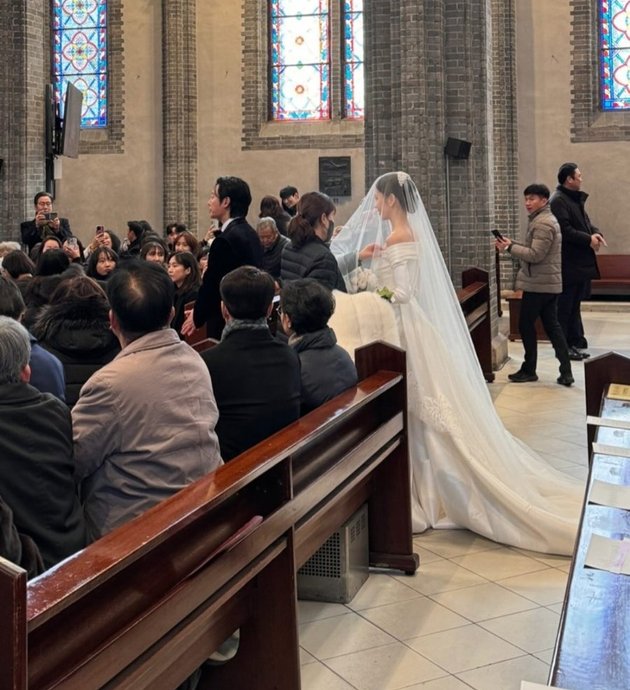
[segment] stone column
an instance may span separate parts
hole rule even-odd
[[[30,0],[0,0],[0,64],[4,65],[0,73],[0,157],[3,161],[0,177],[0,240],[19,240],[19,223],[32,215],[32,199],[35,193],[45,187],[45,125],[44,94],[45,84],[49,82],[49,59],[50,49],[48,27],[49,18],[47,4]]]
[[[163,106],[163,213],[164,223],[184,221],[194,234],[197,230],[197,213],[198,199],[197,176],[198,158],[197,147],[197,79],[196,42],[196,0],[163,0],[162,5],[162,33],[163,49],[162,66]]]

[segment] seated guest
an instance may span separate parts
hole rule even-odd
[[[289,185],[280,190],[279,194],[281,201],[282,207],[288,215],[292,217],[296,215],[297,207],[300,197],[298,190],[296,187]]]
[[[308,412],[357,383],[357,374],[355,366],[349,354],[337,344],[334,332],[327,324],[334,311],[335,303],[333,294],[314,279],[302,279],[287,283],[283,288],[281,298],[281,322],[285,331],[289,336],[289,343],[299,355],[301,366],[301,392],[302,414]]]
[[[110,248],[104,245],[97,248],[90,254],[86,268],[86,275],[89,277],[99,281],[107,281],[117,267],[118,261],[118,255]]]
[[[31,259],[26,254],[20,250],[9,252],[3,259],[2,268],[5,273],[16,283],[22,294],[24,296],[27,287],[35,272],[35,266]]]
[[[164,267],[166,261],[167,251],[165,246],[161,240],[151,239],[143,243],[140,253],[140,258],[144,260],[154,262]]]
[[[31,371],[30,385],[43,393],[51,393],[65,402],[65,380],[63,366],[59,359],[42,347],[30,332],[31,354],[29,364]],[[20,291],[17,285],[5,277],[0,277],[0,315],[15,319],[17,321],[21,321],[26,310],[25,304]]]
[[[78,400],[80,389],[93,373],[112,360],[120,350],[119,342],[110,329],[108,313],[109,305],[105,292],[95,280],[86,276],[79,276],[62,281],[52,295],[49,304],[43,307],[33,327],[33,333],[44,348],[56,356],[63,363],[65,379],[65,401],[71,408]]]
[[[35,262],[37,262],[42,254],[49,251],[63,249],[63,242],[54,236],[47,236],[43,241],[35,245],[30,252],[30,258]]]
[[[222,464],[215,429],[218,413],[207,368],[197,353],[179,338],[169,325],[173,315],[173,283],[163,269],[149,262],[129,260],[117,270],[107,283],[111,326],[123,349],[114,360],[95,373],[83,387],[78,401],[72,411],[76,475],[81,481],[81,494],[90,539],[96,539],[151,507]]]
[[[50,193],[41,191],[37,193],[34,198],[35,216],[33,220],[27,221],[21,223],[21,233],[22,243],[28,246],[29,250],[44,239],[48,235],[52,235],[58,238],[61,244],[68,237],[72,235],[69,224],[68,219],[64,218],[59,218],[53,211],[53,198]]]
[[[190,252],[196,259],[199,252],[199,242],[195,236],[187,230],[179,233],[176,239],[174,247],[176,252]]]
[[[62,281],[61,273],[50,276],[35,276],[28,284],[24,294],[24,299],[26,306],[26,311],[22,320],[23,325],[28,329],[32,328],[43,306],[49,303],[51,297],[54,291]]]
[[[118,255],[120,251],[121,242],[117,235],[113,231],[105,229],[103,232],[97,232],[92,240],[85,250],[86,260],[98,247],[105,246],[114,251]]]
[[[44,567],[40,552],[33,540],[25,534],[20,534],[15,526],[11,510],[0,496],[0,557],[4,558],[27,571],[27,578],[32,578],[43,572]]]
[[[310,192],[301,197],[297,207],[297,214],[291,221],[289,228],[290,245],[283,250],[281,260],[281,279],[286,281],[309,277],[317,280],[330,290],[337,289],[346,293],[346,286],[335,258],[326,244],[332,234],[336,209],[332,201],[327,195],[317,192]]]
[[[285,211],[284,211],[277,198],[269,195],[262,198],[260,205],[260,211],[259,218],[269,217],[274,219],[277,229],[282,236],[287,236],[288,232],[288,225],[292,216]]]
[[[290,244],[290,240],[279,232],[274,219],[270,217],[263,217],[258,221],[256,230],[263,249],[263,268],[275,279],[280,278],[282,250]]]
[[[221,447],[221,455],[226,462],[298,418],[300,411],[300,369],[298,357],[289,346],[274,339],[267,326],[267,318],[271,312],[275,289],[274,282],[269,274],[255,267],[243,266],[232,271],[223,278],[220,285],[223,315],[226,323],[220,343],[201,355],[209,370],[219,411],[219,419],[216,429]]]
[[[70,259],[61,248],[47,251],[43,251],[38,258],[36,268],[35,275],[43,277],[60,274],[64,272],[70,265]]]
[[[30,373],[30,338],[24,327],[13,319],[1,316],[0,321],[0,484],[3,499],[12,511],[17,531],[33,539],[42,556],[45,567],[50,567],[85,546],[85,529],[73,475],[74,469],[70,412],[64,403],[48,393],[41,393],[29,385]]]
[[[169,223],[166,227],[164,236],[166,241],[169,252],[170,253],[175,251],[175,243],[177,238],[179,234],[186,231],[188,229],[184,223],[172,222],[174,223]]]
[[[201,277],[198,263],[193,254],[187,251],[175,253],[169,260],[167,272],[175,287],[174,307],[175,313],[170,326],[181,336],[181,330],[185,317],[185,304],[196,301],[201,281]]]

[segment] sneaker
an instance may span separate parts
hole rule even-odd
[[[530,382],[534,382],[538,380],[538,376],[535,374],[530,374],[519,369],[516,373],[508,375],[508,379],[513,382],[520,383]]]
[[[582,361],[590,355],[585,355],[576,348],[571,346],[568,350],[569,359],[575,361]]]
[[[563,385],[569,387],[574,383],[574,379],[572,375],[568,374],[561,374],[557,379],[557,383],[561,385]]]

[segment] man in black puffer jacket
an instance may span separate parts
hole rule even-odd
[[[574,360],[582,360],[590,355],[579,351],[587,347],[580,311],[581,301],[590,295],[590,280],[600,277],[596,259],[596,253],[602,245],[606,246],[605,240],[597,228],[593,226],[585,210],[585,203],[589,195],[581,191],[582,175],[576,163],[564,163],[560,168],[558,174],[558,186],[550,200],[550,207],[559,223],[562,235],[562,270],[563,290],[558,302],[558,319],[563,330],[569,349],[569,357]]]

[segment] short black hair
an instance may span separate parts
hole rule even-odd
[[[26,309],[24,300],[18,286],[12,280],[0,275],[0,315],[9,317],[18,320]]]
[[[56,249],[40,253],[37,262],[36,271],[36,275],[43,276],[49,276],[57,274],[60,274],[68,268],[70,264],[70,261],[68,257],[62,249]]]
[[[136,259],[130,259],[114,271],[107,284],[107,294],[112,310],[118,321],[121,330],[128,339],[133,340],[149,333],[165,328],[169,324],[174,300],[174,289],[172,281],[162,267],[154,263]]]
[[[40,198],[46,196],[50,198],[51,202],[54,202],[54,197],[51,192],[44,191],[40,191],[35,194],[33,202],[34,206],[37,206],[37,204]]]
[[[280,198],[284,201],[289,197],[294,195],[294,194],[298,193],[298,188],[289,185],[282,188],[279,193]]]
[[[221,298],[231,316],[237,319],[256,320],[266,317],[275,293],[275,283],[270,274],[258,268],[251,266],[241,266],[225,275],[220,284],[220,290]]]
[[[35,270],[35,266],[32,260],[21,250],[15,250],[9,253],[2,259],[2,267],[11,277],[15,279],[24,274],[33,274]]]
[[[288,282],[284,284],[281,296],[281,306],[283,311],[290,318],[293,331],[298,335],[314,332],[325,328],[335,309],[335,299],[331,291],[316,280],[311,278],[304,278]]]
[[[117,263],[118,265],[119,258],[116,252],[112,249],[106,246],[99,246],[89,256],[85,272],[88,277],[98,279],[103,279],[98,273],[96,269],[99,259],[103,254]]]
[[[143,226],[141,221],[128,221],[127,223],[128,227],[134,234],[138,242],[141,242],[145,232],[145,227]]]
[[[525,188],[523,194],[524,196],[528,196],[533,195],[538,196],[542,198],[549,199],[550,195],[550,191],[548,187],[541,183],[532,183]]]
[[[246,217],[252,200],[251,192],[248,184],[241,178],[230,176],[219,177],[216,181],[216,189],[218,196],[221,201],[229,197],[230,201],[230,217],[234,218],[239,217]]]
[[[568,177],[574,177],[575,172],[578,168],[578,164],[570,162],[566,162],[561,165],[558,172],[557,178],[560,185],[564,185],[565,182]]]

